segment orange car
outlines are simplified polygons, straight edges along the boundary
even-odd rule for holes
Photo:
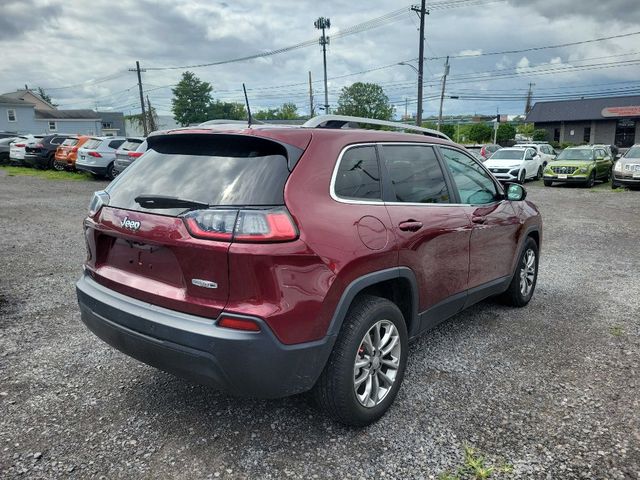
[[[77,157],[77,150],[91,137],[85,135],[66,139],[56,150],[54,166],[55,170],[75,169],[75,164]]]

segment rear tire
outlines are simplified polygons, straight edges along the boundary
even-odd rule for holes
[[[537,281],[538,269],[538,258],[539,251],[536,242],[529,236],[525,243],[517,263],[517,267],[507,291],[502,294],[500,298],[506,305],[517,307],[523,307],[527,305],[531,299],[533,295]]]
[[[114,170],[114,164],[113,162],[108,165],[106,173],[106,178],[110,180],[113,180],[115,177],[116,176]]]
[[[312,392],[317,405],[333,419],[344,424],[361,427],[373,423],[383,416],[394,401],[403,379],[408,353],[408,338],[406,325],[402,314],[396,305],[383,298],[363,294],[355,300],[348,312],[327,363]]]
[[[543,168],[541,165],[538,170],[537,174],[535,178],[536,181],[541,179],[543,176]]]

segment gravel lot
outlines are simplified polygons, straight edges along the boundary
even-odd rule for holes
[[[514,310],[487,301],[457,316],[412,345],[405,382],[393,408],[380,422],[364,430],[346,429],[319,416],[304,396],[275,401],[232,398],[208,388],[194,385],[136,362],[103,344],[80,323],[74,288],[85,251],[80,226],[92,191],[102,188],[104,181],[69,182],[8,175],[0,174],[0,478],[285,478],[437,478],[464,465],[464,445],[473,447],[490,464],[512,473],[495,472],[493,478],[640,478],[640,192],[614,193],[605,185],[593,191],[580,188],[547,188],[528,183],[529,197],[543,210],[545,232],[539,281],[534,299],[526,309]]]

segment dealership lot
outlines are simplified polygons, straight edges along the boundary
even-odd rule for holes
[[[304,396],[272,401],[233,398],[154,370],[104,345],[80,323],[74,288],[85,252],[80,227],[91,192],[107,184],[95,181],[51,181],[23,176],[8,176],[0,170],[0,244],[3,254],[0,281],[0,476],[137,478],[144,477],[213,478],[437,478],[464,465],[463,450],[468,445],[484,456],[486,464],[507,473],[495,473],[495,478],[637,478],[640,474],[640,261],[638,251],[640,192],[612,192],[607,184],[591,190],[572,186],[543,188],[541,182],[527,183],[529,196],[541,209],[545,223],[539,283],[530,306],[519,311],[486,301],[451,319],[413,344],[406,378],[393,409],[375,425],[361,430],[343,428],[317,413]]]

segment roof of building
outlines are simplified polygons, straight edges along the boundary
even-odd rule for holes
[[[83,110],[35,110],[35,118],[42,120],[100,120],[101,118],[94,110]]]
[[[535,123],[569,121],[596,120],[608,118],[602,115],[603,109],[613,107],[619,107],[640,106],[640,96],[634,96],[608,97],[570,100],[543,102],[536,102],[532,109],[526,117],[526,121]]]
[[[28,103],[34,104],[37,107],[43,107],[43,109],[47,109],[52,110],[56,107],[44,99],[37,93],[29,89],[23,89],[3,94],[5,96],[18,100],[22,100]]]
[[[33,104],[26,102],[23,100],[14,98],[10,96],[6,95],[2,94],[4,95],[0,95],[0,104],[15,106],[22,106],[33,107]]]

